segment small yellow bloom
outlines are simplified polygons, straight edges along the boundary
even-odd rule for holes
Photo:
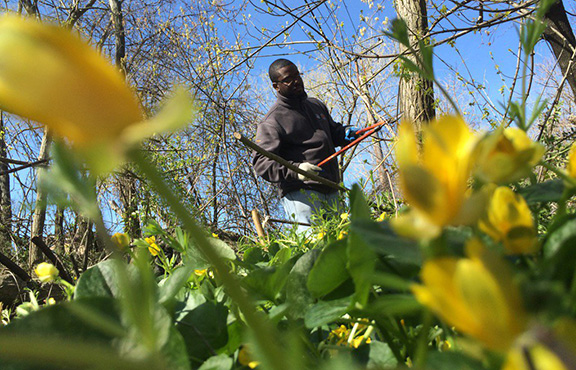
[[[452,347],[452,346],[449,341],[445,340],[441,342],[439,346],[440,351],[445,352],[445,351],[449,351]]]
[[[219,235],[215,233],[212,233],[212,237],[217,238],[219,238]]]
[[[519,195],[515,193],[508,187],[499,187],[494,190],[485,215],[479,221],[479,228],[495,240],[503,243],[507,253],[512,254],[516,254],[533,253],[537,251],[538,245],[534,223],[531,212],[525,200]]]
[[[194,271],[195,275],[199,276],[203,276],[207,274],[207,269],[203,269],[199,270],[200,269],[195,269]]]
[[[36,266],[35,270],[34,270],[36,274],[40,281],[44,283],[46,282],[50,282],[54,281],[59,274],[59,272],[57,268],[53,265],[49,263],[43,262]]]
[[[325,236],[326,234],[324,232],[320,232],[316,235],[316,239],[318,240],[322,240]]]
[[[122,74],[75,32],[63,27],[38,21],[32,18],[6,14],[0,17],[0,105],[4,110],[44,124],[61,137],[66,138],[89,163],[93,172],[98,173],[108,172],[121,161],[126,150],[143,139],[162,129],[178,127],[188,119],[191,111],[189,101],[184,107],[159,115],[154,119],[144,122],[145,114],[135,93],[128,87]]]
[[[337,240],[341,240],[345,238],[348,233],[347,231],[343,230],[341,230],[338,235]]]
[[[241,365],[246,366],[247,366],[252,369],[256,368],[259,364],[259,362],[252,359],[252,355],[248,347],[250,346],[246,345],[243,345],[240,350],[238,354],[238,361]]]
[[[376,220],[377,222],[381,222],[385,220],[387,216],[387,213],[386,212],[382,212],[378,218]]]
[[[52,305],[56,304],[56,300],[52,297],[48,298],[46,302],[48,305]]]
[[[363,334],[359,336],[354,338],[351,343],[350,343],[353,348],[357,348],[363,343],[367,343],[368,345],[371,341],[371,338],[369,337],[365,339]]]
[[[403,121],[400,126],[396,152],[396,156],[399,172],[400,185],[404,196],[411,207],[410,211],[391,221],[397,233],[407,236],[413,236],[415,232],[420,237],[429,238],[438,235],[443,226],[458,223],[461,210],[467,198],[467,190],[471,164],[471,156],[476,139],[460,116],[444,116],[432,122],[423,128],[423,145],[419,153],[413,125],[407,121]]]
[[[340,214],[340,216],[341,220],[345,221],[349,219],[349,214],[347,213],[344,213]]]
[[[156,243],[155,242],[155,236],[153,236],[145,238],[145,240],[149,245],[148,249],[151,255],[153,256],[157,256],[160,250],[160,249]]]
[[[418,301],[429,308],[444,321],[458,330],[478,340],[490,349],[505,352],[509,349],[516,337],[524,331],[527,323],[526,314],[522,306],[519,289],[515,286],[505,261],[493,254],[476,239],[471,239],[466,246],[467,258],[442,257],[426,261],[421,272],[422,285],[413,285],[411,289]]]
[[[130,241],[129,236],[125,233],[114,233],[111,238],[113,243],[117,248],[117,249],[121,251],[125,251],[129,246],[130,245]]]
[[[571,147],[569,152],[568,157],[567,171],[569,176],[573,178],[576,178],[576,143],[573,143]]]
[[[498,184],[507,184],[518,180],[529,175],[531,170],[539,161],[544,153],[545,149],[540,143],[534,142],[529,138],[525,131],[514,127],[510,127],[505,129],[500,128],[484,137],[478,144],[476,151],[476,168],[475,173],[481,180]]]

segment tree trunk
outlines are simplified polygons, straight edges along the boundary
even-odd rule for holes
[[[0,241],[0,252],[10,255],[11,246],[11,238],[12,214],[10,188],[10,180],[8,172],[8,163],[0,160]],[[7,158],[6,131],[4,124],[4,116],[2,111],[0,111],[0,157]]]
[[[58,204],[54,220],[55,251],[61,254],[64,250],[64,208]]]
[[[88,267],[89,255],[93,242],[92,227],[92,223],[86,218],[78,214],[76,218],[76,229],[73,237],[72,244],[73,251],[69,251],[76,256],[74,261],[82,261],[82,266],[80,266],[81,272],[85,271]]]
[[[36,236],[41,237],[43,236],[46,213],[47,192],[41,187],[37,185],[36,194],[36,202],[33,217],[30,238],[31,239]],[[45,127],[38,160],[45,160],[49,158],[49,150],[51,142],[51,135],[46,127]],[[29,266],[32,267],[43,260],[42,254],[35,244],[30,241],[29,244]],[[40,169],[40,166],[36,172],[38,173]]]
[[[567,76],[567,80],[571,88],[576,100],[576,38],[569,22],[567,16],[562,0],[557,0],[550,8],[545,15],[544,20],[547,26],[543,33],[543,37],[549,44],[552,49],[557,60],[563,75]]]
[[[435,116],[433,83],[417,74],[413,73],[407,76],[403,76],[400,80],[399,87],[399,113],[402,114],[402,119],[408,119],[415,123],[418,128],[422,122],[432,120]],[[426,5],[425,0],[395,0],[395,7],[399,18],[402,18],[406,23],[408,30],[410,42],[416,52],[419,53],[418,40],[428,34],[428,25]],[[414,55],[407,55],[416,65],[420,65]],[[402,45],[401,53],[405,51]]]
[[[137,214],[138,208],[137,185],[135,176],[126,167],[119,176],[118,181],[119,190],[123,208],[122,211],[122,216],[124,224],[124,232],[134,238],[141,237],[141,228],[139,218]],[[126,75],[125,56],[126,35],[125,33],[122,9],[122,2],[118,0],[109,0],[109,4],[111,12],[111,19],[114,26],[115,46],[115,63],[122,73]]]

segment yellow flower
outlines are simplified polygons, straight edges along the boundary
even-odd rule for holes
[[[568,157],[567,171],[569,176],[573,178],[576,178],[576,143],[573,143],[571,147],[569,152]]]
[[[337,240],[341,240],[345,238],[348,233],[347,231],[343,230],[342,229],[339,233],[338,237],[337,235]]]
[[[505,262],[485,248],[477,239],[471,239],[466,246],[467,258],[444,257],[428,260],[424,265],[421,272],[422,285],[413,285],[411,289],[418,301],[429,308],[444,321],[458,330],[478,340],[490,349],[506,352],[516,337],[525,330],[527,320],[518,288],[513,284],[512,277]]]
[[[531,169],[538,163],[545,151],[544,147],[539,143],[533,142],[523,130],[514,127],[510,127],[505,129],[500,128],[484,137],[478,144],[476,151],[476,168],[475,173],[482,181],[504,184],[516,181],[530,174]]]
[[[29,18],[5,14],[0,19],[0,105],[4,110],[46,125],[58,135],[67,139],[86,159],[95,173],[104,173],[114,168],[122,159],[126,149],[157,131],[181,126],[190,116],[190,104],[181,100],[175,110],[172,104],[169,110],[164,110],[154,119],[143,122],[145,115],[137,97],[127,85],[122,74],[94,49],[74,32],[68,29]]]
[[[367,343],[368,345],[371,341],[371,338],[369,337],[365,339],[363,334],[359,336],[354,338],[351,343],[350,343],[353,348],[357,348],[363,343]]]
[[[536,344],[529,349],[525,348],[518,348],[510,352],[502,369],[503,370],[529,370],[534,369],[557,370],[569,370],[556,355],[546,347],[540,344]]]
[[[495,240],[503,243],[507,253],[514,254],[535,253],[538,248],[538,242],[531,212],[525,200],[519,195],[515,193],[508,187],[498,187],[493,192],[485,215],[479,221],[479,228]]]
[[[320,232],[316,235],[316,239],[318,240],[322,240],[325,236],[326,235],[325,233],[321,231],[322,232]]]
[[[382,213],[376,220],[377,222],[381,222],[385,220],[387,216],[387,213],[386,212],[382,212]]]
[[[194,271],[195,275],[199,276],[199,277],[203,276],[207,274],[207,269],[203,269],[199,270],[200,269],[195,269]]]
[[[344,213],[340,214],[340,216],[341,220],[345,221],[349,219],[349,214],[347,213]]]
[[[125,251],[129,246],[130,245],[130,241],[129,236],[125,233],[114,233],[111,238],[113,243],[117,248],[117,249],[121,251]]]
[[[256,368],[259,364],[259,362],[252,359],[252,355],[248,347],[250,347],[247,345],[243,345],[240,350],[238,354],[238,362],[243,366],[247,366],[252,369]]]
[[[430,238],[438,235],[443,226],[459,222],[459,216],[462,207],[467,197],[466,193],[471,163],[471,155],[476,139],[460,116],[445,116],[432,122],[427,126],[423,128],[423,141],[421,153],[419,153],[413,126],[410,122],[403,121],[399,128],[399,135],[396,151],[396,156],[399,172],[400,185],[404,196],[411,207],[410,211],[393,220],[392,225],[398,233],[407,236],[413,236],[417,234],[423,238]]]
[[[46,302],[48,305],[52,305],[56,304],[56,300],[52,297],[49,297],[46,301]]]
[[[54,281],[59,274],[59,272],[57,268],[53,265],[49,263],[43,262],[36,266],[35,270],[34,270],[36,274],[40,281],[44,283],[46,282],[50,282]]]
[[[513,349],[509,351],[503,370],[528,370],[535,369],[558,370],[564,370],[573,369],[574,359],[576,355],[576,321],[570,318],[565,317],[561,317],[554,324],[552,330],[547,328],[538,326],[529,332],[523,335],[517,340]]]
[[[219,235],[215,233],[212,233],[212,237],[217,238],[219,238]]]
[[[160,249],[156,243],[155,242],[155,236],[153,236],[145,238],[145,241],[149,244],[148,249],[151,255],[153,256],[157,256],[160,250]]]

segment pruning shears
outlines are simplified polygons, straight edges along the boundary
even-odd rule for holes
[[[339,155],[340,155],[349,149],[353,147],[366,138],[371,135],[383,128],[387,121],[381,121],[373,125],[362,129],[357,131],[360,136],[350,143],[317,164],[319,166],[321,166],[328,162]]]

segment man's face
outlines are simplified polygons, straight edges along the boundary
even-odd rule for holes
[[[278,75],[277,80],[273,82],[273,86],[276,91],[281,95],[288,98],[296,98],[305,95],[305,91],[303,82],[300,74],[297,67],[294,65],[289,65],[278,69]]]

